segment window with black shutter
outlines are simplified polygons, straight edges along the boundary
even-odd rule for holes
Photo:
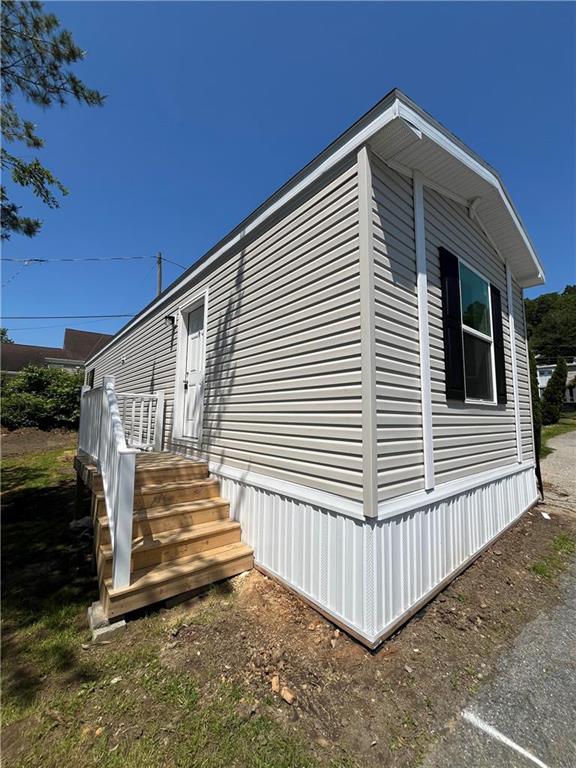
[[[446,391],[447,399],[484,403],[506,403],[506,385],[501,301],[500,291],[477,272],[444,248],[439,248],[443,306]]]

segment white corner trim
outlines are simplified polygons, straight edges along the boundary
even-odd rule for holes
[[[434,470],[433,437],[431,391],[430,351],[429,330],[427,269],[425,229],[423,178],[419,172],[415,170],[413,178],[413,196],[417,281],[418,313],[421,398],[425,489],[429,491],[435,487]]]
[[[517,450],[517,459],[518,463],[522,463],[522,444],[521,425],[517,363],[516,350],[516,337],[514,311],[512,277],[511,271],[508,265],[506,265],[507,300],[508,308],[508,318],[511,353],[511,360],[513,391],[515,422],[515,427]]]
[[[473,489],[510,476],[522,472],[534,469],[534,462],[526,462],[519,464],[509,465],[482,473],[471,474],[463,478],[438,485],[432,492],[420,491],[397,498],[380,502],[378,509],[378,520],[400,515],[422,507],[431,505]]]
[[[362,146],[358,153],[359,246],[360,302],[361,342],[361,375],[364,508],[364,515],[371,517],[377,515],[378,495],[377,446],[377,427],[375,325],[374,252],[372,222],[372,170],[368,147]]]
[[[351,499],[315,489],[305,486],[247,470],[243,470],[229,465],[209,461],[209,472],[230,479],[284,496],[295,499],[314,506],[360,520],[366,520],[362,503]]]

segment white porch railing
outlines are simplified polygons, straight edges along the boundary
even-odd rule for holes
[[[112,583],[114,590],[130,585],[133,502],[134,492],[136,447],[127,444],[119,403],[130,403],[128,416],[129,422],[129,433],[137,436],[138,447],[152,448],[161,442],[163,408],[163,393],[155,395],[120,395],[115,392],[113,377],[104,377],[103,386],[94,389],[82,388],[79,433],[79,450],[87,454],[97,465],[101,474],[107,515],[109,520],[113,560],[112,573]],[[138,408],[138,400],[145,402],[146,406]]]
[[[162,447],[162,440],[164,405],[164,393],[161,391],[153,394],[117,393],[117,398],[127,444],[132,447],[147,451],[160,451]]]

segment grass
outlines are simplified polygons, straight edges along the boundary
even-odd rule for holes
[[[541,576],[548,579],[553,579],[562,571],[566,563],[566,559],[576,552],[576,540],[565,534],[560,534],[553,540],[553,545],[554,553],[549,555],[534,563],[530,566],[530,570],[537,575]]]
[[[97,596],[96,582],[90,566],[91,542],[87,537],[72,532],[68,526],[74,512],[74,488],[70,451],[57,450],[39,454],[25,455],[3,461],[3,505],[2,534],[3,668],[2,683],[3,765],[12,768],[56,768],[63,765],[135,768],[176,767],[301,768],[317,766],[314,756],[290,731],[269,717],[263,704],[251,713],[254,703],[245,691],[217,677],[202,687],[192,670],[172,669],[162,658],[174,627],[186,619],[173,610],[168,617],[157,611],[130,622],[128,631],[111,645],[89,645],[85,609]],[[216,587],[194,615],[194,623],[205,627],[214,620],[220,596]]]
[[[576,411],[566,411],[561,414],[560,421],[556,424],[543,426],[542,431],[542,439],[540,457],[544,458],[549,455],[555,450],[548,445],[548,440],[567,433],[576,430]]]
[[[35,489],[42,489],[57,485],[65,476],[66,470],[70,469],[74,451],[58,449],[40,453],[29,454],[3,459],[1,463],[2,473],[2,491],[7,501],[13,493],[21,491],[28,492]]]

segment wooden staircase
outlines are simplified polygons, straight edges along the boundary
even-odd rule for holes
[[[192,461],[171,453],[139,453],[136,457],[130,586],[114,590],[111,585],[112,557],[109,523],[106,512],[101,476],[87,457],[80,454],[75,458],[75,467],[79,477],[92,492],[92,513],[94,524],[94,536],[101,604],[107,617],[111,618],[232,576],[253,567],[252,549],[240,541],[240,524],[230,519],[228,502],[220,496],[220,482],[209,477],[207,463],[200,461]]]

